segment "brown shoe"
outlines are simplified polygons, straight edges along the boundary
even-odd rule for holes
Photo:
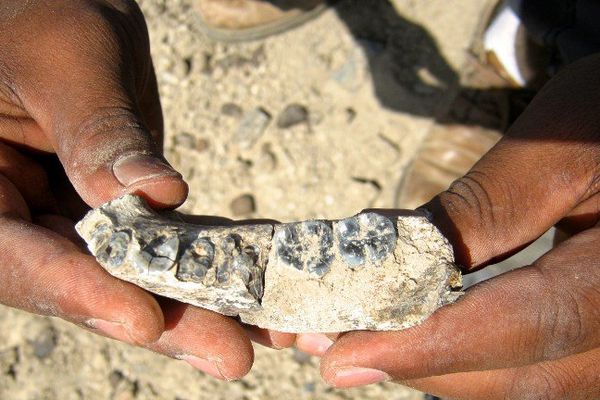
[[[439,193],[447,189],[453,181],[466,174],[479,159],[497,143],[508,124],[510,111],[508,93],[503,88],[508,84],[488,66],[483,65],[472,58],[465,72],[466,80],[470,87],[462,90],[451,106],[448,113],[435,124],[407,169],[396,191],[395,207],[412,209],[421,206]]]
[[[413,209],[422,205],[439,193],[447,189],[453,181],[467,173],[476,162],[502,137],[498,131],[476,126],[458,125],[436,125],[429,134],[417,155],[408,168],[397,190],[396,208]]]
[[[203,31],[210,37],[216,40],[226,42],[234,42],[256,40],[293,28],[315,17],[325,10],[328,2],[327,0],[194,0],[193,4],[200,18],[200,24]]]

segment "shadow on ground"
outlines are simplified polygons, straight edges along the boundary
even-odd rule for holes
[[[460,74],[452,68],[441,53],[435,40],[424,27],[401,16],[388,0],[342,0],[335,4],[335,11],[351,32],[367,57],[376,94],[382,106],[391,110],[434,119],[440,125],[465,125],[476,129],[480,127],[504,133],[526,107],[536,93],[527,89],[514,89],[488,66],[481,63],[475,53]],[[477,273],[466,276],[465,281],[467,287],[511,269],[529,264],[551,248],[553,233],[552,230],[525,250],[499,264],[490,267]],[[448,96],[450,92],[456,93],[456,97],[440,108],[440,96]],[[398,188],[395,206],[404,206],[398,193],[404,189],[402,181]],[[462,132],[459,130],[448,130],[448,132]]]
[[[458,123],[479,126],[504,131],[518,115],[533,96],[531,91],[512,88],[489,68],[479,63],[474,54],[465,83],[464,70],[461,74],[463,78],[462,83],[458,73],[449,64],[441,53],[435,40],[424,27],[401,16],[388,0],[343,0],[335,3],[334,9],[353,35],[367,57],[376,94],[383,107],[392,110],[425,117],[431,117],[444,124]],[[448,111],[439,109],[440,96],[447,96],[447,91],[456,91],[459,95]]]

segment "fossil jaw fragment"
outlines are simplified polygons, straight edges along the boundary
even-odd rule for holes
[[[415,212],[393,219],[374,213],[365,213],[340,221],[311,221],[286,224],[262,224],[227,226],[202,226],[187,223],[156,213],[139,197],[127,195],[92,211],[77,225],[77,229],[100,264],[115,277],[131,282],[151,292],[231,316],[239,316],[242,321],[265,328],[288,332],[335,332],[361,329],[388,330],[407,328],[421,322],[438,308],[457,299],[460,295],[461,275],[454,264],[452,249],[440,232],[424,215]]]

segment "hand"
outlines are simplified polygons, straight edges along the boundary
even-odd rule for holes
[[[464,297],[455,304],[442,308],[420,326],[397,332],[356,332],[342,335],[323,356],[321,367],[324,378],[336,387],[354,386],[389,379],[444,397],[466,399],[590,399],[600,397],[600,206],[600,54],[580,61],[559,74],[541,92],[504,138],[465,176],[425,206],[454,245],[457,260],[468,272],[508,257],[556,225],[574,235],[529,266],[507,273],[469,289]]]
[[[111,277],[81,248],[73,227],[73,218],[81,217],[82,205],[96,206],[126,193],[142,194],[155,208],[172,208],[182,203],[187,195],[187,186],[162,156],[162,114],[143,15],[133,0],[65,0],[41,1],[4,0],[0,7],[0,303],[35,313],[60,317],[100,334],[179,358],[221,379],[235,379],[244,375],[253,363],[253,350],[246,331],[233,320],[209,311],[170,301],[158,299],[137,287]],[[293,336],[252,329],[251,335],[263,343],[279,347],[290,346]]]

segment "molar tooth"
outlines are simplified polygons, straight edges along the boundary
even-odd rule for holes
[[[140,250],[140,251],[131,255],[131,260],[133,265],[140,274],[148,272],[149,266],[152,260],[152,256],[148,253],[144,251]]]
[[[355,240],[340,240],[340,251],[345,261],[352,267],[357,267],[363,265],[365,262],[365,247],[363,241]]]
[[[170,235],[163,236],[156,239],[149,245],[153,249],[154,253],[157,257],[161,257],[169,259],[175,261],[177,256],[180,242],[177,234],[168,234]]]
[[[202,282],[208,271],[213,265],[215,253],[213,244],[208,240],[204,238],[198,238],[186,249],[179,262],[176,278],[181,281],[188,282]]]
[[[90,250],[94,253],[98,250],[106,245],[109,241],[113,233],[113,231],[110,226],[107,222],[101,222],[94,227],[92,233],[92,240],[89,241],[89,246]]]
[[[390,253],[394,251],[396,244],[397,235],[392,221],[388,218],[376,213],[366,213],[337,222],[336,228],[336,234],[339,244],[339,250],[342,257],[351,269],[357,269],[367,263],[367,259],[376,265],[383,261]]]
[[[321,221],[309,221],[299,223],[287,224],[280,227],[274,237],[274,244],[278,257],[286,264],[298,270],[307,272],[312,276],[321,277],[329,271],[330,265],[333,260],[333,254],[332,250],[333,240],[333,235],[332,230],[329,225]]]
[[[180,243],[178,235],[175,233],[169,233],[160,236],[151,241],[142,251],[148,253],[151,257],[148,267],[148,271],[151,273],[160,273],[168,271],[174,266],[176,261]]]
[[[108,241],[98,250],[97,257],[99,261],[108,265],[112,268],[116,268],[123,264],[127,256],[132,237],[131,231],[126,230],[122,230],[113,232]]]

